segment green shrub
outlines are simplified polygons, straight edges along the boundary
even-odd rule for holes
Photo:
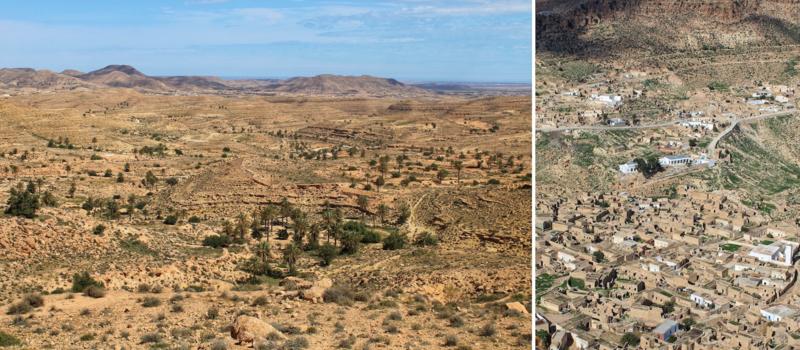
[[[71,290],[76,293],[81,293],[85,291],[88,287],[93,286],[103,287],[102,283],[95,280],[89,275],[89,273],[85,271],[81,273],[77,273],[73,275],[73,282]]]
[[[8,347],[21,345],[22,343],[19,339],[12,335],[4,332],[0,331],[0,347]]]
[[[381,242],[381,235],[377,232],[373,230],[366,230],[362,236],[361,238],[361,242],[366,244],[377,243]]]
[[[189,223],[198,223],[202,220],[199,217],[195,216],[191,216],[188,220]]]
[[[415,244],[419,246],[434,246],[438,244],[438,240],[437,236],[431,233],[426,231],[421,235],[416,240]]]
[[[226,247],[230,245],[231,241],[229,237],[225,235],[212,235],[205,237],[202,243],[204,247],[205,246],[215,248],[219,248]]]
[[[169,225],[174,225],[177,223],[178,219],[176,215],[170,215],[166,217],[164,221],[164,224]]]
[[[324,243],[319,249],[320,265],[325,266],[329,266],[332,261],[338,256],[338,249],[334,246],[328,243]]]
[[[401,234],[398,232],[391,232],[383,241],[383,250],[392,250],[401,249],[405,247],[406,243],[406,239],[405,235]]]
[[[95,226],[93,230],[93,234],[98,235],[102,235],[104,232],[106,228],[106,226],[102,224],[99,224]]]

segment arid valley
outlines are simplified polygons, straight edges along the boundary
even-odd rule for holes
[[[531,347],[531,94],[518,88],[452,87],[442,91],[381,78],[329,76],[279,81],[255,80],[228,81],[203,77],[150,77],[129,66],[115,65],[92,72],[0,69],[0,202],[6,206],[0,220],[0,346],[30,349],[324,349],[515,349]]]

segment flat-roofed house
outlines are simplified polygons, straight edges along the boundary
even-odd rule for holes
[[[672,320],[666,319],[659,324],[653,331],[653,332],[660,340],[665,341],[677,332],[678,328],[678,323]]]
[[[761,315],[766,319],[773,322],[780,322],[782,319],[794,316],[798,313],[797,310],[786,305],[775,305],[764,309],[760,310]]]

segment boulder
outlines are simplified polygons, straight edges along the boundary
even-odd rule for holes
[[[329,288],[333,286],[333,281],[329,278],[324,278],[319,280],[314,283],[314,286],[320,287],[324,289],[325,289]]]
[[[511,303],[506,303],[506,307],[510,310],[513,310],[519,312],[524,315],[528,315],[528,312],[524,305],[519,302],[509,302]]]
[[[286,336],[269,324],[255,317],[243,315],[236,317],[231,326],[231,337],[239,342],[239,344],[246,343],[253,343],[258,339],[263,339],[274,332],[281,339],[286,339]]]
[[[318,286],[314,286],[310,288],[302,291],[301,295],[302,299],[310,301],[314,303],[321,303],[323,300],[323,296],[326,289],[322,287]]]
[[[312,285],[310,282],[303,279],[292,276],[290,276],[285,278],[278,284],[281,286],[287,287],[288,286],[292,286],[298,289],[306,289],[312,287]]]

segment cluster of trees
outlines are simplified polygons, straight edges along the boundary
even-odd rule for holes
[[[39,191],[44,181],[40,179],[35,182],[28,182],[26,186],[21,182],[10,189],[5,213],[10,215],[30,218],[34,218],[38,209],[42,206],[49,206],[53,207],[59,205],[56,197],[49,191]]]
[[[59,137],[58,138],[57,140],[52,139],[48,140],[48,142],[47,147],[52,148],[73,149],[74,149],[74,145],[70,142],[69,138],[65,138]]]
[[[296,263],[304,251],[318,257],[320,265],[327,266],[339,255],[356,254],[364,244],[382,243],[385,250],[400,249],[407,245],[407,236],[394,229],[385,238],[365,224],[368,204],[368,197],[362,196],[356,202],[364,214],[361,221],[346,221],[340,208],[335,208],[326,203],[316,217],[321,218],[317,220],[310,219],[308,213],[293,205],[285,198],[278,205],[268,205],[258,209],[249,215],[240,213],[234,221],[223,221],[221,234],[206,237],[203,241],[203,245],[216,248],[226,247],[232,244],[245,244],[248,237],[255,240],[252,257],[241,264],[241,268],[255,278],[262,276],[278,276],[283,274],[272,267],[273,233],[273,226],[277,224],[283,227],[277,234],[277,240],[291,240],[280,252],[282,261],[288,269],[288,274],[296,273]],[[402,224],[409,218],[410,210],[407,205],[402,205],[397,208],[398,223]],[[391,209],[386,205],[378,205],[377,213],[383,224]]]
[[[664,170],[664,169],[658,161],[657,157],[651,156],[645,159],[641,158],[636,158],[633,160],[637,165],[637,169],[647,178],[648,178],[655,174]]]

